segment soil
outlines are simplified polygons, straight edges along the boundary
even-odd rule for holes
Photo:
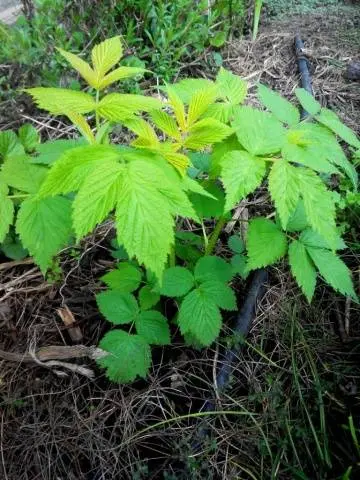
[[[72,371],[62,365],[49,366],[38,361],[28,362],[0,361],[0,478],[6,480],[211,479],[336,479],[351,466],[356,479],[359,458],[347,430],[342,427],[351,413],[357,427],[360,419],[359,308],[321,287],[312,306],[306,306],[286,270],[270,270],[270,279],[266,295],[260,304],[246,345],[239,355],[229,389],[217,399],[219,410],[236,410],[238,416],[219,416],[206,424],[212,435],[204,440],[200,432],[204,426],[197,414],[216,390],[214,382],[219,355],[219,345],[200,352],[183,346],[179,336],[171,348],[155,350],[150,378],[127,386],[120,386],[109,383],[94,362],[86,358],[69,360],[77,371]],[[71,330],[75,325],[81,333],[80,343],[87,346],[96,345],[108,327],[97,310],[93,295],[101,288],[99,278],[115,264],[110,254],[110,240],[114,234],[111,224],[105,224],[78,248],[69,248],[61,253],[62,273],[47,282],[31,261],[0,263],[0,349],[5,352],[34,354],[40,347],[76,345]],[[299,82],[293,44],[294,35],[298,30],[304,39],[316,98],[337,112],[347,124],[359,132],[360,84],[347,79],[345,74],[348,63],[359,59],[360,49],[359,29],[360,11],[355,6],[325,14],[315,13],[279,21],[264,21],[257,41],[232,40],[223,55],[225,65],[251,82],[250,101],[256,103],[253,86],[260,80],[292,99]],[[323,398],[332,463],[326,467],[316,463],[315,446],[313,464],[306,459],[300,476],[290,470],[291,462],[284,447],[269,466],[264,435],[273,448],[287,438],[286,427],[276,426],[291,400],[294,369],[291,347],[295,333],[289,326],[295,317],[298,339],[296,345],[298,359],[307,358],[305,343],[311,346],[322,384],[329,385]],[[304,387],[304,399],[309,398],[318,387],[309,369],[309,363],[300,374]],[[311,444],[296,416],[291,428],[299,451]],[[359,253],[350,250],[346,258],[359,288]],[[66,306],[73,315],[76,324],[66,326],[57,311]],[[51,123],[41,117],[42,133],[53,135]],[[240,281],[237,285],[240,305],[248,284]],[[318,407],[310,401],[307,405],[318,423]],[[292,406],[295,412],[301,402],[297,397]],[[81,365],[87,368],[87,376],[80,369]],[[218,248],[224,248],[225,239]]]

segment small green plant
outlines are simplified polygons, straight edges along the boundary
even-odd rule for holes
[[[107,333],[99,346],[109,354],[98,362],[106,368],[110,379],[126,383],[147,374],[151,356],[150,346],[170,343],[170,328],[161,308],[161,297],[168,297],[178,311],[172,320],[190,345],[209,346],[219,335],[222,325],[221,310],[236,310],[236,299],[229,285],[235,274],[245,278],[250,271],[282,261],[287,256],[291,271],[309,303],[313,297],[318,274],[337,291],[357,300],[349,269],[335,252],[346,247],[337,230],[335,196],[322,179],[321,174],[347,176],[356,190],[357,174],[338,142],[336,136],[355,149],[359,149],[360,143],[355,134],[339,120],[336,114],[323,107],[303,89],[296,90],[297,98],[311,117],[301,123],[299,110],[289,102],[263,85],[258,86],[258,96],[267,111],[243,105],[247,92],[247,82],[222,68],[215,80],[189,79],[164,87],[166,99],[120,93],[106,93],[107,88],[120,80],[136,75],[143,70],[136,67],[116,67],[122,55],[120,37],[113,37],[95,46],[91,52],[92,66],[76,55],[59,49],[60,53],[79,73],[90,86],[87,92],[38,87],[27,90],[39,106],[56,115],[66,116],[76,125],[83,137],[77,141],[57,141],[35,146],[29,153],[6,151],[0,175],[1,189],[0,242],[4,239],[12,223],[24,246],[44,272],[52,265],[53,257],[75,236],[77,243],[110,216],[114,217],[117,233],[117,244],[113,244],[113,255],[120,260],[117,268],[102,278],[109,288],[97,296],[98,307],[110,322],[121,327]],[[267,217],[255,216],[248,224],[246,243],[237,234],[228,240],[232,256],[226,259],[216,257],[216,246],[224,225],[239,202],[265,184],[268,188],[275,211]],[[110,143],[110,131],[119,124],[133,135],[130,144],[114,145]],[[180,218],[185,218],[203,234],[183,230]]]

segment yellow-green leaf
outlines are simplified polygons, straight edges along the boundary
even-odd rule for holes
[[[167,88],[167,92],[169,100],[170,105],[172,108],[174,112],[177,121],[180,128],[184,131],[186,130],[186,126],[185,109],[184,104],[173,88],[168,86]]]
[[[156,127],[157,127],[165,133],[170,137],[175,139],[179,141],[181,140],[181,135],[178,129],[177,123],[174,118],[165,112],[160,110],[153,110],[150,114],[152,120]]]
[[[99,83],[98,88],[101,90],[105,88],[113,83],[126,78],[131,78],[144,73],[146,70],[142,68],[134,67],[130,67],[122,66],[107,74]]]
[[[92,50],[92,61],[94,68],[98,74],[99,78],[104,76],[110,69],[120,61],[123,52],[121,43],[120,36],[116,36],[106,40],[95,46]]]
[[[60,48],[56,48],[59,52],[71,65],[84,79],[88,84],[94,88],[97,88],[97,75],[87,62],[86,62],[78,56],[72,53],[66,51]]]
[[[210,87],[210,88],[199,90],[194,93],[190,100],[189,108],[188,113],[188,127],[194,124],[208,108],[210,104],[214,103],[216,99],[217,95],[217,87]]]
[[[89,113],[95,109],[95,102],[92,96],[84,92],[76,91],[68,89],[37,87],[24,90],[32,96],[38,107],[48,111],[54,114],[66,114],[70,112],[81,114]]]
[[[81,115],[76,113],[68,113],[67,116],[78,129],[83,136],[87,139],[90,144],[95,143],[95,138],[90,126],[84,116]]]
[[[207,146],[221,141],[225,138],[231,135],[233,131],[230,127],[214,119],[207,118],[202,120],[201,120],[192,126],[189,131],[189,135],[185,141],[185,146],[192,149],[196,150],[200,150]]]

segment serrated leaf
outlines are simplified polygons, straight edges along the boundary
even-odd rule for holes
[[[43,197],[50,195],[65,194],[79,190],[79,189],[87,177],[98,164],[102,162],[107,163],[116,162],[122,155],[113,147],[102,145],[93,145],[70,149],[65,151],[63,155],[53,164],[46,178],[41,187],[39,194]]]
[[[238,140],[236,135],[231,135],[221,142],[218,143],[213,146],[211,157],[210,174],[210,178],[216,178],[220,176],[221,172],[222,165],[222,161],[226,153],[233,151],[239,151],[243,150]]]
[[[357,297],[353,285],[350,271],[343,261],[333,253],[328,250],[311,247],[305,247],[312,260],[318,269],[321,275],[327,283],[328,283],[337,291],[352,298],[357,301]]]
[[[97,360],[97,362],[101,367],[106,368],[106,373],[108,378],[113,381],[123,383],[128,383],[134,381],[137,376],[145,378],[150,367],[151,361],[151,351],[147,342],[139,335],[132,335],[119,329],[108,332],[102,339],[98,347],[110,354]]]
[[[207,346],[211,344],[219,335],[222,323],[221,315],[218,307],[211,299],[209,300],[208,296],[202,289],[195,289],[185,297],[180,307],[178,319],[178,323],[182,334],[192,333],[202,345]]]
[[[201,78],[186,78],[168,87],[167,87],[166,91],[170,87],[173,92],[179,97],[181,101],[187,104],[189,103],[191,98],[196,91],[206,89],[215,86],[213,82],[209,80]]]
[[[306,215],[309,223],[312,228],[319,233],[322,237],[327,238],[330,245],[335,248],[336,242],[335,206],[333,198],[330,191],[328,191],[321,178],[312,171],[311,170],[299,167],[297,170],[299,181],[301,195],[303,199]]]
[[[140,289],[138,297],[139,302],[141,310],[147,310],[154,306],[159,302],[160,298],[160,294],[155,291],[153,291],[152,287],[148,285],[146,285]]]
[[[160,278],[174,239],[174,221],[169,203],[156,185],[157,178],[162,171],[143,161],[134,161],[126,165],[126,171],[124,175],[124,181],[119,196],[116,213],[116,224],[119,243],[123,244],[130,256],[136,256],[140,264],[143,263]]]
[[[236,106],[226,102],[216,103],[209,106],[201,118],[212,118],[221,122],[228,124],[233,118],[236,113]]]
[[[231,124],[234,129],[240,143],[248,152],[254,155],[263,155],[275,153],[280,151],[286,139],[286,130],[283,126],[280,121],[275,118],[272,114],[247,106],[237,109],[235,117]]]
[[[73,204],[73,220],[76,236],[78,241],[84,236],[95,228],[95,226],[104,220],[115,207],[117,202],[123,179],[124,171],[124,166],[113,160],[98,162],[92,171],[87,176],[81,186]]]
[[[189,196],[190,200],[192,203],[198,216],[201,218],[218,217],[222,215],[224,211],[225,200],[225,196],[223,190],[213,181],[210,180],[203,183],[202,186],[213,198],[199,194],[194,193]]]
[[[188,293],[190,289],[194,287],[194,278],[191,272],[187,269],[183,267],[176,266],[168,268],[164,271],[160,293],[163,295],[170,297],[179,297],[183,296]]]
[[[230,281],[233,275],[231,266],[223,259],[219,257],[215,256],[205,256],[199,259],[195,267],[194,274],[197,281],[203,282],[211,280],[215,280],[226,283]]]
[[[238,253],[231,258],[231,263],[233,275],[240,275],[242,279],[246,279],[248,277],[249,273],[247,266],[247,257]]]
[[[110,69],[120,61],[123,52],[121,43],[120,36],[117,36],[107,39],[94,47],[91,53],[93,66],[99,78],[103,77]]]
[[[311,115],[315,115],[320,112],[321,108],[321,104],[315,100],[313,96],[303,88],[298,88],[294,91],[301,105],[305,111]]]
[[[3,242],[9,230],[10,225],[12,225],[14,214],[14,205],[11,199],[7,198],[7,187],[0,184],[0,243]]]
[[[146,72],[146,70],[142,68],[136,67],[132,67],[122,66],[109,73],[100,81],[98,87],[100,91],[113,83],[123,79],[132,78],[136,76],[140,75]]]
[[[167,151],[159,150],[159,154],[160,154],[179,172],[181,176],[184,176],[190,164],[190,162],[189,158],[185,155],[180,153]]]
[[[174,118],[165,112],[160,110],[155,110],[150,113],[151,118],[156,127],[165,133],[170,137],[180,141],[181,137],[177,124]]]
[[[61,48],[57,48],[58,51],[83,78],[88,84],[94,88],[98,88],[98,78],[97,74],[91,67],[91,66],[77,55],[66,51]]]
[[[290,126],[297,125],[300,121],[300,114],[297,108],[284,98],[276,92],[272,90],[264,85],[260,84],[258,87],[258,96],[260,100],[267,109],[271,111],[276,118],[282,122],[287,124]]]
[[[95,142],[95,137],[92,131],[90,126],[84,116],[81,115],[76,113],[70,112],[66,114],[73,124],[77,127],[79,131],[90,144],[94,144]]]
[[[194,93],[191,97],[189,105],[187,121],[188,127],[194,124],[202,115],[206,111],[210,104],[214,103],[217,97],[217,87],[213,86],[206,89],[199,90]]]
[[[237,203],[244,198],[250,193],[254,191],[261,184],[266,172],[266,164],[264,160],[258,157],[253,156],[244,151],[235,151],[227,153],[221,160],[222,169],[221,177],[226,193],[225,211],[230,210]]]
[[[229,237],[228,241],[228,245],[231,250],[235,253],[236,253],[240,254],[244,252],[245,248],[244,242],[243,241],[240,237],[239,235],[233,235]]]
[[[45,199],[29,198],[22,202],[17,216],[16,229],[25,248],[27,248],[44,273],[51,264],[52,259],[68,241],[71,233],[71,202],[67,199],[60,197],[54,197]]]
[[[306,214],[303,200],[300,199],[294,211],[290,217],[287,224],[285,229],[289,232],[301,231],[308,227],[309,223]]]
[[[185,113],[185,109],[183,101],[180,98],[176,92],[173,88],[174,87],[167,86],[166,90],[167,90],[168,97],[170,105],[172,108],[174,112],[177,122],[179,126],[182,131],[185,131],[187,127]]]
[[[225,138],[231,135],[233,131],[230,127],[214,119],[206,118],[199,121],[192,126],[189,130],[189,134],[185,141],[185,146],[192,149],[196,150],[200,150],[207,146],[221,141]]]
[[[20,141],[24,148],[27,152],[31,152],[35,150],[40,142],[40,138],[38,133],[36,129],[30,124],[23,124],[18,131],[18,136]]]
[[[204,292],[210,302],[214,302],[219,308],[226,310],[232,311],[237,309],[237,304],[235,295],[232,289],[228,286],[220,281],[210,280],[202,283],[199,289]]]
[[[135,322],[136,329],[138,334],[143,338],[150,344],[157,345],[167,345],[171,343],[170,335],[170,331],[167,319],[163,316],[160,312],[151,310],[141,312]]]
[[[15,260],[22,260],[28,256],[28,252],[23,246],[17,235],[14,239],[12,235],[8,234],[2,243],[0,248],[6,257]]]
[[[38,165],[31,165],[31,157],[24,155],[19,156],[10,156],[4,163],[1,170],[2,179],[10,186],[23,192],[30,193],[37,193],[46,176],[48,171],[45,167]]]
[[[144,147],[159,148],[160,143],[155,131],[150,124],[141,118],[132,118],[134,119],[129,119],[124,122],[125,126],[140,137],[136,142],[140,139],[142,143],[137,146]]]
[[[308,167],[314,170],[319,172],[333,174],[340,173],[338,169],[332,164],[326,160],[324,152],[319,148],[314,145],[309,145],[303,146],[290,143],[285,143],[282,149],[282,155],[285,160],[301,165]]]
[[[307,227],[300,235],[299,240],[307,247],[321,248],[330,249],[331,247],[326,239],[313,230]],[[340,236],[337,236],[336,241],[336,250],[346,249],[347,247],[343,240]]]
[[[237,105],[243,103],[244,100],[247,94],[247,83],[238,76],[227,70],[221,67],[216,79],[216,83],[219,87],[219,94],[224,98],[229,101],[231,105]]]
[[[289,261],[292,273],[301,289],[305,295],[309,303],[311,302],[314,292],[316,284],[316,270],[302,242],[294,239],[289,246]]]
[[[327,127],[335,133],[343,140],[350,145],[356,148],[360,148],[360,141],[352,130],[344,124],[342,122],[338,116],[332,111],[328,109],[322,108],[320,113],[315,116],[316,120]]]
[[[97,306],[104,317],[110,322],[116,325],[127,324],[135,321],[139,314],[139,310],[137,302],[134,296],[130,293],[117,290],[107,290],[109,291],[102,292],[96,295]]]
[[[39,164],[50,165],[60,158],[61,155],[66,151],[81,146],[86,145],[85,139],[76,139],[64,140],[60,139],[60,140],[49,141],[43,144],[37,145],[36,150],[39,155],[35,157],[31,157],[31,164]]]
[[[191,166],[188,173],[193,179],[201,173],[207,173],[209,172],[210,164],[210,160],[211,158],[209,153],[199,152],[192,152],[188,154],[191,161],[192,167]]]
[[[285,228],[291,215],[296,209],[299,199],[300,191],[296,168],[294,167],[284,160],[276,160],[273,164],[269,176],[269,188],[271,197],[274,202],[280,218],[283,228]]]
[[[54,114],[66,114],[69,112],[73,112],[81,114],[89,113],[95,109],[96,104],[92,96],[84,92],[60,88],[55,88],[37,87],[24,90],[32,96],[38,107]]]
[[[263,267],[274,263],[286,254],[287,246],[287,241],[286,236],[283,232],[279,230],[276,224],[265,218],[256,218],[250,221],[249,226],[247,239],[248,261],[248,266],[249,270]]]
[[[8,130],[0,131],[0,158],[6,158],[12,155],[20,155],[24,154],[24,148],[20,143],[14,131]]]
[[[111,93],[105,96],[99,103],[96,109],[100,116],[112,121],[122,121],[133,117],[133,114],[142,111],[147,112],[152,110],[159,109],[163,106],[162,102],[156,98],[139,95]]]
[[[122,262],[118,264],[117,268],[107,273],[101,277],[101,280],[111,289],[129,293],[135,290],[139,287],[141,280],[141,273],[139,269],[127,262]]]

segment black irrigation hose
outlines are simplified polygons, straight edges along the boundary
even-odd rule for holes
[[[265,288],[268,278],[268,273],[267,269],[259,269],[254,272],[246,298],[242,307],[238,315],[234,329],[234,334],[246,337],[250,330],[252,322],[256,313],[256,306],[263,296],[265,292]],[[226,349],[219,362],[220,366],[216,378],[218,392],[222,391],[228,386],[235,361],[236,361],[240,348],[240,344],[230,349]],[[304,55],[304,44],[299,34],[295,35],[295,48],[299,69],[301,81],[301,86],[313,96],[313,93],[310,74],[306,57]],[[204,440],[210,431],[209,425],[203,422],[197,433],[196,439],[192,444],[193,451],[198,451],[201,447]],[[202,407],[201,411],[214,411],[216,408],[216,403],[214,399],[207,399]],[[302,108],[301,115],[301,119],[305,119],[309,114]]]

